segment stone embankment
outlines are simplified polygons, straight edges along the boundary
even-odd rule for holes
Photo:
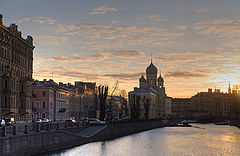
[[[240,128],[240,121],[236,120],[232,121],[234,126],[235,126],[239,128]]]
[[[17,156],[40,155],[62,150],[77,146],[88,143],[98,141],[110,140],[115,138],[132,134],[152,129],[157,128],[163,127],[165,125],[159,120],[131,120],[127,121],[122,121],[114,122],[110,124],[97,128],[97,134],[96,132],[91,135],[87,134],[89,136],[77,135],[86,128],[81,127],[60,129],[58,126],[55,130],[48,126],[46,126],[46,129],[38,129],[33,132],[29,132],[24,134],[18,135],[13,135],[7,134],[4,136],[0,137],[0,150],[1,156],[9,156],[7,155]]]

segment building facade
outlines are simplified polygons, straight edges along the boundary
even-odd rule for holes
[[[46,79],[42,80],[44,81],[35,81],[33,89],[33,97],[34,97],[32,106],[33,106],[32,110],[34,111],[32,112],[38,112],[38,114],[36,114],[32,117],[38,118],[36,117],[43,118],[48,118],[51,120],[55,121],[62,120],[66,120],[69,116],[69,104],[70,90],[60,85],[52,80],[46,81]]]
[[[233,105],[234,94],[222,93],[219,89],[215,89],[213,93],[212,89],[209,89],[208,92],[201,92],[191,97],[190,108],[191,113],[192,117],[199,117],[218,118],[229,118],[231,115],[232,111],[231,110]]]
[[[69,115],[72,117],[76,117],[74,118],[79,119],[83,117],[96,118],[97,114],[97,111],[99,102],[97,94],[97,87],[95,82],[89,82],[75,81],[75,83],[74,85],[70,84],[72,83],[64,84],[61,82],[58,84],[61,86],[68,89],[70,91],[69,102]]]
[[[0,106],[0,110],[1,118],[14,117],[17,122],[23,121],[27,121],[31,120],[32,114],[32,109],[31,105],[32,101],[32,88],[33,58],[33,50],[34,48],[33,43],[33,39],[30,35],[25,39],[23,39],[21,33],[18,29],[18,27],[16,24],[12,24],[8,27],[4,26],[2,20],[3,16],[0,14],[0,101],[1,105]]]
[[[171,104],[171,98],[167,97],[166,92],[165,94],[164,80],[161,75],[161,72],[158,78],[157,77],[158,72],[157,68],[153,65],[152,60],[149,66],[147,67],[146,72],[146,80],[143,74],[139,80],[139,88],[135,87],[134,86],[134,91],[129,92],[128,94],[129,106],[132,118],[147,118],[149,119],[166,117],[166,101]]]
[[[40,84],[37,84],[33,86],[33,106],[32,104],[33,110],[33,118],[37,119],[38,118],[47,118],[51,120],[54,120],[54,112],[55,102],[55,98],[54,93],[55,95],[55,90],[54,88],[45,86]],[[35,115],[34,113],[35,111]]]
[[[173,98],[172,101],[172,117],[177,118],[186,118],[190,116],[190,105],[191,99],[189,98]]]

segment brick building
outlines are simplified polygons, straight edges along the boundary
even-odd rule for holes
[[[31,102],[32,100],[32,84],[33,62],[33,50],[34,48],[33,43],[33,39],[30,35],[25,39],[22,38],[21,31],[18,30],[18,26],[16,24],[12,24],[8,27],[4,26],[2,20],[3,16],[0,14],[0,104],[1,102],[0,108],[0,112],[1,118],[8,117],[14,117],[16,121],[24,121],[31,120],[32,114]]]

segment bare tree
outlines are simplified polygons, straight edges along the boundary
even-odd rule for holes
[[[105,113],[106,109],[105,109],[107,94],[108,96],[108,87],[105,87],[100,85],[98,88],[99,89],[99,93],[100,105],[100,120],[102,120],[103,121],[105,117]]]
[[[110,94],[110,98],[111,98],[109,102],[109,110],[111,110],[111,106],[113,101],[113,96],[116,91],[117,91],[118,87],[118,81],[115,82],[111,95]]]

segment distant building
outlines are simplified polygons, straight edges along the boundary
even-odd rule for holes
[[[79,92],[81,95],[81,109],[80,116],[83,117],[89,117],[96,118],[97,114],[98,103],[97,88],[96,83],[94,82],[89,82],[75,81],[75,86],[79,91]]]
[[[173,98],[172,101],[172,117],[177,118],[186,118],[190,116],[190,105],[191,99],[189,98]]]
[[[99,104],[98,100],[97,91],[97,87],[95,82],[89,82],[75,81],[75,84],[73,85],[69,83],[68,84],[64,84],[60,82],[59,85],[63,87],[68,89],[70,91],[69,104],[69,115],[72,117],[76,117],[74,118],[79,119],[82,117],[89,117],[96,118],[97,114],[98,104]]]
[[[71,117],[75,117],[76,119],[80,119],[82,115],[82,94],[79,94],[76,90],[72,90],[70,91],[69,102],[69,116]]]
[[[69,89],[66,88],[60,85],[52,80],[46,81],[46,79],[43,80],[45,81],[35,81],[35,84],[33,90],[34,103],[33,104],[33,112],[37,110],[40,113],[36,116],[42,118],[46,117],[52,120],[66,120],[69,116],[69,99],[70,93]]]
[[[139,87],[140,88],[134,87],[134,91],[132,91],[128,93],[129,107],[131,111],[131,114],[132,118],[149,118],[149,119],[166,117],[167,113],[172,110],[167,109],[169,110],[166,112],[166,102],[171,105],[171,98],[167,97],[165,93],[164,80],[160,74],[158,78],[157,77],[157,69],[153,64],[151,59],[151,64],[147,67],[146,72],[146,80],[143,74],[139,80]],[[168,108],[170,108],[169,105]]]
[[[221,93],[219,89],[215,89],[214,93],[210,90],[207,91],[209,92],[201,92],[191,97],[190,108],[191,113],[192,117],[206,117],[213,118],[211,117],[218,118],[226,118],[230,117],[231,113],[232,113],[231,109],[233,100],[233,98],[232,94],[222,93]]]
[[[0,108],[0,112],[1,118],[8,117],[14,117],[16,122],[24,121],[28,121],[32,119],[32,110],[31,106],[32,100],[32,88],[33,58],[33,50],[34,48],[33,43],[33,39],[30,35],[24,40],[20,31],[18,31],[18,27],[16,24],[12,24],[8,27],[4,26],[2,19],[3,17],[0,13],[0,104],[1,102]]]

